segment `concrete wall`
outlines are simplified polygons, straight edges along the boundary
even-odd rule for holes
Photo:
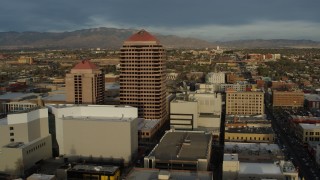
[[[63,149],[60,148],[60,154],[64,154],[71,157],[86,157],[109,158],[124,159],[126,164],[130,161],[133,153],[137,152],[138,144],[138,140],[137,119],[130,121],[116,121],[94,120],[80,120],[76,119],[74,120],[63,120]]]
[[[66,106],[61,106],[59,107],[51,105],[46,106],[48,107],[50,112],[55,115],[56,134],[56,138],[59,145],[59,148],[60,154],[64,154],[64,133],[63,118],[66,117],[70,116],[75,117],[93,117],[91,116],[98,117],[112,117],[116,119],[118,119],[122,117],[125,118],[134,118],[138,117],[138,113],[137,108],[128,106],[119,106],[97,105],[92,105],[76,106],[72,105]]]
[[[11,142],[11,138],[15,142],[22,142],[27,143],[41,137],[45,137],[45,136],[49,135],[48,118],[48,109],[44,108],[25,113],[15,114],[11,114],[7,116],[7,123],[4,123],[0,125],[0,147],[4,146]],[[9,134],[13,132],[13,135]]]
[[[222,110],[222,98],[221,94],[217,93],[209,93],[204,94],[198,93],[200,94],[192,94],[189,96],[196,98],[199,103],[199,113],[211,113],[215,114],[220,115]]]
[[[46,159],[52,156],[52,144],[51,135],[49,134],[48,119],[48,109],[44,108],[36,110],[24,113],[12,114],[7,116],[7,122],[3,119],[0,128],[0,148],[1,146],[0,155],[0,171],[2,171],[13,174],[22,175],[23,171],[33,166],[37,162],[42,159]],[[22,143],[21,145],[14,147],[9,148],[7,145],[16,142]]]
[[[177,129],[190,129],[190,123],[192,123],[193,128],[197,128],[198,127],[197,123],[198,115],[198,102],[194,101],[171,101],[170,106],[170,125]],[[182,125],[177,125],[180,124]]]

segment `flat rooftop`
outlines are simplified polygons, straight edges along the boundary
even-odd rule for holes
[[[229,128],[224,131],[227,133],[241,133],[258,134],[274,134],[272,127],[247,127],[239,128],[241,127],[237,127],[235,128]]]
[[[224,154],[223,161],[238,161],[238,154]]]
[[[47,101],[66,101],[66,94],[51,94],[47,96],[42,98],[42,100]]]
[[[134,120],[136,118],[126,117],[104,117],[98,116],[100,117],[90,116],[65,116],[61,119],[66,120],[75,120],[92,121],[104,121],[121,122],[126,122]]]
[[[260,175],[258,174],[265,175],[281,175],[282,173],[280,168],[281,167],[277,165],[272,163],[252,163],[240,162],[240,167],[239,174],[253,174]]]
[[[226,142],[224,148],[224,158],[229,158],[225,155],[232,154],[237,154],[237,157],[239,161],[244,162],[265,162],[269,163],[273,162],[277,160],[283,160],[284,156],[282,152],[277,144],[259,143],[242,143]]]
[[[0,95],[0,100],[20,100],[31,99],[38,98],[36,97],[40,94],[32,93],[27,93],[13,92],[10,92]]]
[[[73,171],[90,172],[96,172],[112,174],[118,170],[120,168],[117,166],[101,165],[93,165],[83,164],[79,164],[74,166],[70,169]]]
[[[320,95],[318,94],[306,94],[304,95],[306,100],[311,101],[320,101]]]
[[[216,118],[220,118],[220,115],[212,113],[200,113],[199,117],[207,117]]]
[[[238,122],[251,121],[249,122],[254,121],[267,121],[267,119],[263,116],[238,116],[230,115],[226,115],[226,121],[234,121],[236,119]],[[270,124],[270,121],[269,122]]]
[[[40,174],[33,174],[26,179],[31,179],[46,180],[51,180],[55,178],[55,175]]]
[[[165,170],[166,174],[170,174],[170,179],[174,179],[193,180],[197,179],[202,180],[212,180],[212,172],[206,171],[195,171],[175,170],[169,170],[171,171],[166,171]],[[160,174],[164,174],[163,171],[163,170],[154,169],[134,168],[129,174],[126,178],[126,180],[135,180],[154,179],[158,179],[158,175]]]
[[[300,123],[299,125],[304,129],[309,130],[316,129],[320,129],[320,124],[312,124]]]
[[[8,144],[4,147],[11,148],[19,148],[25,145],[24,144],[23,142],[13,142]]]
[[[139,119],[138,128],[138,130],[142,131],[147,130],[151,130],[155,127],[160,123],[160,120],[158,119],[149,120],[147,119]]]
[[[183,131],[168,131],[163,137],[159,143],[155,148],[150,154],[149,156],[155,156],[156,159],[163,160],[190,160],[194,161],[198,159],[207,159],[208,154],[210,154],[208,145],[211,141],[212,135],[208,133],[201,132]]]

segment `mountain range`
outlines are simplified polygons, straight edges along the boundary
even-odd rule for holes
[[[134,33],[138,31],[134,29],[121,29],[101,27],[102,28],[96,28],[79,30],[68,32],[0,32],[0,49],[9,49],[32,48],[41,48],[54,49],[69,48],[73,49],[78,48],[96,48],[119,49],[124,41]],[[221,42],[211,42],[194,38],[188,38],[171,35],[154,34],[166,48],[213,48],[217,46],[228,48],[320,48],[320,42],[308,40],[288,40],[284,39],[264,40],[260,39],[254,40],[244,40]]]

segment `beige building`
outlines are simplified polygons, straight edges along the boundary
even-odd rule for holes
[[[138,113],[137,108],[128,106],[95,105],[48,105],[49,110],[55,117],[56,137],[59,147],[59,154],[70,159],[72,161],[89,158],[105,160],[112,159],[121,161],[123,160],[125,164],[129,163],[137,152],[138,148]]]
[[[93,63],[88,60],[83,60],[72,68],[70,73],[66,75],[66,90],[67,94],[66,101],[67,103],[82,104],[103,104],[104,102],[104,75],[100,69]]]
[[[217,84],[215,83],[221,84],[226,82],[226,76],[224,72],[211,72],[207,74],[206,77],[206,83],[208,83]]]
[[[168,119],[167,118],[166,85],[165,53],[165,51],[163,47],[156,38],[143,29],[137,33],[133,35],[125,41],[121,49],[120,62],[121,67],[120,70],[120,104],[133,106],[138,108],[139,112],[139,117],[146,119],[161,119],[161,124]]]
[[[272,93],[272,101],[273,107],[303,107],[304,105],[304,93],[301,91],[278,91],[274,90]]]
[[[189,99],[184,99],[185,95],[183,94],[177,95],[175,100],[171,101],[170,106],[170,116],[169,116],[171,128],[177,129],[190,130],[200,130],[198,129],[205,130],[203,129],[219,132],[221,121],[222,101],[222,97],[220,93],[193,93],[187,95]]]
[[[272,127],[246,127],[242,128],[236,127],[238,128],[226,128],[225,133],[225,141],[242,142],[256,142],[273,143],[275,135],[272,129]]]
[[[226,91],[226,114],[237,115],[263,115],[264,113],[264,96],[263,92],[246,91],[246,92]]]
[[[52,144],[51,135],[49,134],[48,119],[48,110],[44,108],[39,109],[31,110],[14,114],[7,115],[7,117],[0,119],[0,172],[3,172],[20,176],[24,175],[24,171],[30,168],[40,161],[44,159],[50,158],[52,155]]]
[[[24,56],[20,56],[18,60],[18,63],[21,64],[32,64],[33,62],[33,58],[31,57]]]
[[[297,134],[300,139],[303,143],[316,142],[320,142],[320,124],[312,124],[300,123],[297,127]]]

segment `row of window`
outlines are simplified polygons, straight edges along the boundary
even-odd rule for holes
[[[320,135],[320,132],[305,132],[305,135],[309,135],[307,134],[312,135]]]
[[[35,151],[40,148],[41,148],[47,144],[44,142],[42,143],[41,143],[38,145],[29,150],[27,150],[27,154],[31,153]]]
[[[318,142],[320,139],[319,137],[309,137],[309,141],[314,141]],[[308,137],[305,137],[305,141],[308,141]]]
[[[235,137],[237,138],[234,137],[230,138],[232,137],[228,137],[228,140],[268,140],[269,142],[270,138],[268,137],[264,138],[266,137],[261,138],[259,136],[258,138],[256,137],[248,137],[250,138],[246,137]]]

